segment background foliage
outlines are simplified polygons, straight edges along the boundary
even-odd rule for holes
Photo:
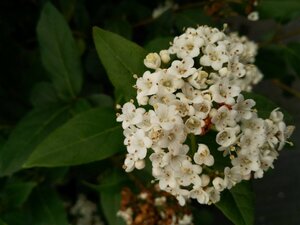
[[[110,1],[58,0],[49,1],[43,0],[0,1],[0,46],[1,51],[0,102],[0,224],[19,225],[29,224],[36,225],[69,224],[68,204],[74,204],[79,193],[84,193],[91,199],[99,204],[99,213],[109,225],[123,224],[120,219],[114,218],[120,203],[120,190],[124,183],[132,183],[133,180],[120,170],[111,168],[121,168],[125,151],[121,128],[115,121],[115,103],[121,103],[135,96],[133,74],[141,75],[145,69],[142,62],[146,53],[167,47],[172,37],[180,33],[184,27],[207,24],[221,28],[224,22],[229,23],[229,29],[248,35],[258,41],[260,47],[257,63],[267,79],[283,90],[283,94],[292,98],[300,98],[300,93],[292,87],[300,75],[300,13],[300,2],[296,0],[283,1],[279,0],[261,0],[256,7],[254,1],[238,0],[196,1],[174,1],[174,7],[167,10],[157,18],[152,17],[152,10],[165,3],[161,1],[119,0]],[[221,224],[249,225],[254,224],[253,194],[249,183],[244,183],[222,195],[222,201],[214,207],[201,206],[194,204],[196,214],[202,216],[195,216],[196,224]],[[258,107],[267,111],[277,105],[258,95],[248,94],[258,102]],[[245,19],[251,11],[258,11],[262,20],[255,22]],[[139,174],[135,179],[148,176]]]

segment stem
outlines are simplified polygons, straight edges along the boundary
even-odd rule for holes
[[[191,150],[192,155],[194,155],[195,154],[197,150],[196,139],[194,134],[190,134],[189,136],[190,140]]]
[[[286,91],[291,94],[300,99],[300,92],[286,85],[279,80],[278,79],[274,79],[272,80],[273,84],[274,84],[283,90]]]

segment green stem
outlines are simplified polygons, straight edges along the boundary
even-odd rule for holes
[[[190,142],[190,147],[192,155],[194,155],[196,153],[197,149],[196,139],[194,134],[189,134]]]

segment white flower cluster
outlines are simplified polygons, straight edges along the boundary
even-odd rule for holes
[[[146,56],[144,63],[151,71],[146,71],[136,82],[138,105],[147,107],[136,107],[132,101],[124,104],[122,108],[122,113],[118,115],[117,120],[122,123],[128,153],[124,163],[125,171],[130,172],[135,168],[140,169],[144,168],[147,154],[152,162],[152,172],[161,189],[173,194],[183,206],[186,199],[193,198],[202,204],[210,204],[219,201],[221,191],[232,187],[243,180],[248,180],[252,175],[256,178],[262,177],[264,171],[273,166],[274,161],[293,129],[292,125],[287,127],[283,121],[283,115],[277,108],[273,111],[268,119],[259,118],[255,108],[255,100],[244,98],[240,91],[249,91],[262,77],[261,73],[253,63],[257,48],[255,44],[244,37],[240,37],[236,34],[227,35],[218,29],[200,25],[197,29],[189,28],[181,35],[175,38],[170,48],[159,53],[151,53]],[[218,145],[218,152],[201,142],[201,138],[208,132],[217,132],[215,140]],[[215,171],[215,165],[214,154],[222,154],[230,159],[231,163],[221,171]]]
[[[77,217],[76,224],[77,225],[104,225],[103,221],[102,221],[97,212],[97,205],[87,199],[85,195],[81,194],[80,194],[75,204],[71,209],[70,211],[72,215]]]

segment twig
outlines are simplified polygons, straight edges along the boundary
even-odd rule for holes
[[[272,83],[280,88],[285,91],[300,99],[300,92],[290,87],[283,83],[279,80],[278,79],[274,79],[273,78]]]

